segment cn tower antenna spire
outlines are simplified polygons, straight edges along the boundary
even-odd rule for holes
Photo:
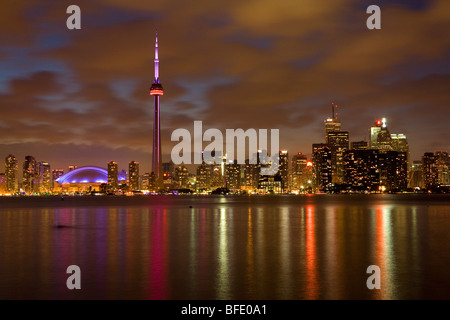
[[[155,56],[154,60],[155,66],[155,70],[154,74],[155,78],[155,83],[159,83],[159,62],[158,45],[158,33],[156,29],[155,49]]]

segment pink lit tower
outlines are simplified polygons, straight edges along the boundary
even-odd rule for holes
[[[155,181],[155,185],[158,189],[162,188],[163,176],[162,166],[161,147],[160,124],[160,106],[159,102],[160,98],[163,94],[163,88],[160,82],[159,75],[159,69],[158,46],[158,36],[156,32],[155,52],[154,65],[155,63],[154,76],[154,81],[150,88],[150,95],[154,97],[154,115],[153,138],[153,144],[152,167],[152,171],[154,175]]]

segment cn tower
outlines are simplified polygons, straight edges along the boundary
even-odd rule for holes
[[[156,32],[155,50],[154,67],[154,81],[150,89],[150,95],[154,97],[154,111],[153,134],[153,143],[152,166],[152,171],[155,176],[155,184],[158,189],[162,188],[162,179],[163,175],[162,168],[161,147],[160,124],[160,107],[159,102],[160,98],[163,94],[163,88],[160,82],[159,77],[159,68],[158,45],[158,36]]]

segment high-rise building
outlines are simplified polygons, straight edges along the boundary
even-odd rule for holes
[[[52,188],[56,187],[55,186],[55,181],[60,177],[64,175],[64,171],[61,169],[53,169],[52,172]]]
[[[112,161],[111,160],[108,164],[108,189],[109,191],[113,191],[118,189],[118,165],[116,162]]]
[[[152,171],[155,175],[155,180],[156,188],[160,190],[163,186],[163,173],[162,164],[161,147],[160,124],[160,104],[159,102],[160,98],[163,94],[163,87],[160,82],[159,73],[159,64],[158,41],[158,37],[156,33],[155,49],[154,66],[154,81],[150,89],[150,95],[154,97],[154,111],[153,134],[153,143],[152,166]]]
[[[225,165],[225,175],[226,187],[230,190],[235,191],[235,192],[240,190],[241,186],[241,165],[237,163],[237,160],[232,161],[231,159],[230,162]]]
[[[424,187],[429,190],[434,188],[437,187],[438,183],[438,172],[437,161],[436,157],[433,153],[429,152],[423,154],[422,161],[422,167],[423,173]]]
[[[241,189],[251,192],[252,192],[256,191],[258,187],[258,183],[260,175],[260,169],[257,163],[250,163],[250,159],[246,159],[244,164],[243,167],[243,176],[242,180]]]
[[[325,128],[325,143],[328,143],[328,134],[329,132],[333,132],[340,131],[341,129],[341,123],[340,119],[338,119],[336,110],[337,106],[333,101],[332,106],[332,117],[327,118],[324,122]]]
[[[322,191],[328,191],[331,189],[332,181],[331,158],[331,150],[327,144],[313,144],[313,153],[312,157],[313,165],[313,185],[315,190]]]
[[[207,192],[210,190],[211,174],[211,169],[210,165],[207,165],[203,160],[202,164],[197,167],[196,184],[196,192]]]
[[[439,185],[450,185],[450,156],[448,152],[444,151],[436,151],[435,154],[438,176],[437,180]]]
[[[163,172],[163,183],[164,189],[168,190],[172,189],[173,185],[174,175],[174,169],[175,167],[173,162],[171,160],[170,162],[166,162],[162,164]]]
[[[327,133],[328,140],[328,145],[331,151],[331,156],[332,178],[332,183],[342,184],[344,181],[345,172],[344,169],[344,152],[349,149],[349,135],[348,131],[331,131]]]
[[[307,164],[307,159],[306,155],[305,155],[300,152],[299,152],[292,157],[291,164],[290,185],[291,190],[300,190],[303,184],[303,171]]]
[[[385,151],[379,150],[379,160],[380,182],[381,191],[403,191],[407,189],[407,174],[408,170],[407,157],[407,153],[403,152],[391,151]]]
[[[136,191],[140,189],[139,177],[139,162],[133,161],[132,160],[129,164],[129,189],[132,191]]]
[[[10,154],[6,157],[5,162],[6,187],[6,193],[14,193],[18,191],[18,162],[15,156]]]
[[[148,191],[150,191],[150,173],[147,172],[142,175],[141,180],[142,189]]]
[[[177,189],[187,189],[190,187],[189,184],[189,172],[186,166],[182,165],[180,165],[175,167],[175,171],[174,184]]]
[[[372,149],[359,149],[355,150],[351,149],[346,151],[344,155],[345,183],[348,184],[351,190],[363,192],[371,192],[378,191],[380,183],[379,160],[379,154],[378,150]]]
[[[37,163],[34,157],[32,156],[26,156],[25,159],[23,166],[22,183],[22,187],[25,193],[30,194],[34,193],[36,188],[39,184],[39,173]]]
[[[47,162],[39,162],[38,166],[39,168],[39,192],[44,193],[51,193],[53,189],[52,186],[52,174],[50,164]]]
[[[69,165],[68,168],[68,172],[70,172],[78,168],[77,165]]]
[[[382,127],[382,120],[378,120],[374,123],[376,124],[370,128],[370,142],[369,147],[372,149],[378,149],[377,138],[378,138],[378,134],[380,131]],[[384,120],[386,119],[384,118],[383,118]]]
[[[424,186],[423,174],[422,161],[418,160],[420,161],[413,161],[411,168],[411,169],[408,174],[408,188],[423,188]]]
[[[288,151],[286,150],[281,150],[279,153],[279,167],[277,175],[278,174],[279,174],[281,178],[281,191],[284,193],[288,191],[289,189],[289,158]]]

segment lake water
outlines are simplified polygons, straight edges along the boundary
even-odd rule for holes
[[[450,195],[406,195],[321,195],[287,196],[206,196],[64,197],[42,197],[0,198],[0,299],[245,299],[450,299]],[[81,270],[81,290],[69,290],[66,286],[68,265],[78,265]],[[379,265],[381,273],[381,290],[368,290],[366,268],[371,265]]]

